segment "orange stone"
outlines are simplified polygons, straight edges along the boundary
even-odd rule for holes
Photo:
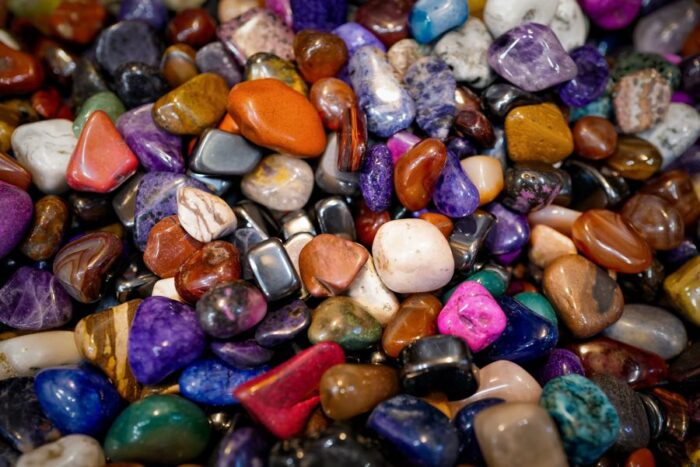
[[[567,122],[559,108],[551,103],[543,103],[543,104],[520,106],[509,112],[505,121],[505,132],[509,157],[515,162],[528,161],[539,161],[552,164],[561,161],[572,153],[574,149],[573,137]]]
[[[167,278],[174,277],[182,264],[194,253],[202,248],[204,244],[190,236],[181,226],[176,215],[164,218],[151,229],[143,256],[144,263],[150,270],[161,278]]]
[[[238,83],[229,93],[227,109],[240,128],[242,136],[256,144],[281,152],[303,157],[318,157],[326,148],[326,135],[317,111],[308,99],[279,80],[270,78]]]
[[[394,182],[395,190],[401,204],[411,211],[416,211],[424,208],[429,204],[434,186],[446,162],[447,156],[447,149],[441,141],[429,137],[411,148],[407,153],[400,157],[395,166],[394,173]]]
[[[53,34],[65,40],[81,44],[88,44],[94,39],[98,32],[102,30],[107,14],[105,7],[97,0],[71,0],[69,1],[61,1],[51,14],[49,20],[50,27]]]
[[[410,295],[401,305],[399,310],[386,327],[382,336],[382,346],[386,354],[393,358],[397,358],[402,349],[420,338],[436,334],[437,324],[437,317],[442,307],[441,302],[433,295],[425,293]]]
[[[221,121],[218,126],[218,129],[234,134],[240,134],[240,129],[233,118],[232,118],[230,114],[226,113]]]
[[[450,218],[440,213],[436,213],[428,212],[420,215],[419,218],[425,220],[429,222],[439,229],[444,236],[448,239],[453,230],[454,225]]]
[[[305,287],[312,296],[319,297],[335,296],[345,291],[350,285],[370,256],[366,249],[358,244],[335,235],[327,234],[322,234],[315,237],[301,250],[299,258],[300,275]]]
[[[324,78],[314,83],[310,91],[309,99],[318,112],[323,122],[324,126],[330,130],[339,130],[343,115],[346,109],[354,105],[356,101],[356,97],[354,92],[348,84],[336,78]]]
[[[299,70],[306,81],[313,83],[323,78],[334,77],[348,60],[348,51],[345,42],[339,37],[333,34],[310,30],[302,30],[295,35],[293,46],[295,56]]]
[[[26,191],[29,187],[31,183],[31,174],[13,158],[4,154],[5,153],[0,152],[0,181],[2,181],[16,186]]]

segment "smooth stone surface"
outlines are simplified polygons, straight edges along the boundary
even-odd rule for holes
[[[35,261],[42,261],[49,260],[59,249],[66,230],[70,213],[68,205],[62,198],[54,195],[47,195],[36,201],[34,205],[34,214],[32,224],[25,237],[20,247],[24,255]]]
[[[313,173],[308,163],[295,157],[279,154],[275,154],[264,158],[253,171],[243,177],[241,184],[241,190],[246,197],[268,208],[281,211],[293,211],[303,208],[309,200],[313,187]]]
[[[159,67],[144,63],[138,62],[128,62],[118,67],[115,72],[114,83],[114,87],[121,100],[127,108],[133,108],[154,102],[169,89],[168,84],[161,75]]]
[[[524,1],[513,4],[507,0],[489,0],[484,7],[483,14],[484,21],[495,38],[513,28],[529,21],[546,25],[552,21],[556,12],[558,2],[550,0],[543,1],[531,0]]]
[[[18,126],[12,134],[12,148],[17,161],[31,172],[33,182],[44,194],[60,194],[68,190],[66,179],[66,169],[77,143],[77,139],[73,133],[71,121],[63,119],[51,119]]]
[[[204,73],[214,73],[222,76],[230,87],[241,81],[242,77],[234,58],[230,55],[221,42],[215,41],[208,44],[198,50],[195,57],[195,62],[198,69]]]
[[[57,366],[79,364],[81,357],[74,341],[74,333],[70,331],[49,331],[45,332],[23,335],[0,341],[0,380],[25,376],[32,376],[42,369]]]
[[[414,2],[411,0],[392,0],[388,1],[378,0],[372,0],[367,2],[358,9],[356,15],[357,22],[366,28],[381,40],[385,46],[390,47],[397,42],[408,37],[409,33],[408,17]]]
[[[530,246],[528,253],[529,260],[535,265],[541,268],[544,268],[559,257],[577,253],[576,247],[570,238],[554,229],[543,224],[537,224],[531,229]]]
[[[565,104],[574,107],[582,107],[594,101],[604,95],[609,81],[609,74],[608,65],[603,55],[596,49],[592,46],[581,46],[570,52],[570,56],[575,62],[578,72],[576,77],[558,87],[558,92],[560,97]]]
[[[502,202],[505,206],[522,213],[539,210],[555,201],[565,187],[567,177],[564,172],[553,168],[546,164],[534,162],[518,164],[506,170],[504,195]]]
[[[409,25],[413,36],[419,43],[424,44],[431,42],[447,31],[460,26],[467,20],[469,13],[469,9],[467,4],[459,0],[449,0],[445,1],[435,0],[419,0],[412,8],[409,18]]]
[[[373,46],[383,52],[386,52],[386,47],[372,32],[356,22],[347,22],[333,29],[332,33],[340,37],[345,42],[350,58],[361,48],[365,46]]]
[[[245,175],[253,171],[262,157],[262,150],[254,145],[247,142],[242,136],[233,134],[219,129],[207,129],[203,133],[192,153],[189,163],[189,168],[197,173],[218,176]]]
[[[329,341],[336,342],[345,350],[351,351],[368,349],[381,338],[382,328],[380,323],[374,318],[358,303],[348,297],[330,297],[321,303],[314,311],[312,315],[312,321],[307,333],[309,340],[313,343]]]
[[[503,169],[499,161],[494,157],[478,155],[462,159],[460,164],[469,179],[476,187],[479,193],[479,205],[482,206],[494,200],[500,193],[504,186],[504,180]]]
[[[609,120],[596,116],[585,116],[578,120],[572,129],[572,133],[574,142],[574,150],[576,154],[586,159],[593,160],[605,159],[614,154],[618,141],[618,136],[614,126]]]
[[[486,248],[493,254],[498,255],[513,252],[523,247],[527,242],[530,235],[530,231],[527,219],[524,215],[512,211],[505,207],[499,203],[495,202],[486,206],[486,210],[495,217],[495,225],[488,231],[485,242]]]
[[[645,193],[656,195],[670,202],[680,213],[686,226],[692,225],[700,216],[700,206],[699,199],[687,172],[683,170],[668,170],[650,181],[639,190]]]
[[[487,398],[467,404],[458,411],[451,423],[457,428],[460,441],[460,445],[458,461],[460,462],[475,463],[484,461],[480,446],[476,436],[475,427],[475,418],[478,413],[488,408],[506,402],[502,399],[498,398]]]
[[[244,76],[244,81],[250,81],[259,79],[272,78],[277,79],[283,82],[293,89],[304,95],[308,95],[308,87],[305,81],[291,62],[282,59],[272,54],[261,52],[253,55],[246,61]],[[297,57],[297,60],[301,61],[303,57]],[[335,39],[341,42],[340,39]]]
[[[268,434],[261,429],[254,427],[242,427],[231,430],[225,434],[212,457],[211,465],[214,467],[219,467],[255,465],[264,465],[269,456],[269,449],[271,442]]]
[[[637,133],[650,129],[663,118],[669,107],[671,95],[671,89],[667,80],[655,69],[644,69],[626,75],[616,83],[613,92],[613,104],[616,118],[622,133]]]
[[[654,127],[637,135],[641,138],[650,142],[660,151],[663,158],[662,168],[665,168],[692,146],[700,135],[700,117],[697,112],[693,108],[686,104],[673,102],[668,107],[668,109],[663,117]]]
[[[99,467],[105,465],[105,457],[102,448],[97,440],[89,436],[81,435],[69,435],[61,438],[56,441],[49,443],[21,456],[17,461],[17,467]]]
[[[585,0],[580,2],[583,10],[591,19],[595,24],[607,30],[616,30],[621,29],[629,25],[639,13],[643,2],[639,0],[629,0],[610,2],[611,1],[589,0]]]
[[[395,162],[394,171],[394,188],[397,196],[402,205],[411,211],[417,211],[427,207],[437,182],[447,162],[447,150],[443,143],[436,139],[430,138],[418,143],[412,147]],[[456,178],[453,166],[449,177]],[[459,181],[463,181],[460,176]]]
[[[393,165],[391,152],[387,145],[381,144],[376,144],[368,148],[360,169],[360,174],[359,183],[363,199],[370,210],[376,212],[384,211],[390,207],[393,193]]]
[[[235,281],[241,277],[241,255],[239,251],[233,244],[223,241],[214,241],[207,244],[201,249],[192,254],[183,264],[175,277],[176,290],[183,299],[190,303],[194,303],[198,300],[208,291],[219,284]]]
[[[153,66],[158,66],[162,50],[162,46],[155,32],[147,24],[140,21],[120,21],[101,32],[96,42],[95,56],[98,62],[110,75],[114,76],[117,69],[122,65],[132,62],[139,62]]]
[[[636,180],[647,180],[660,168],[663,162],[663,157],[655,146],[647,141],[635,136],[623,136],[618,139],[617,147],[611,156],[606,161],[607,166],[626,178]]]
[[[274,351],[263,347],[253,339],[234,342],[213,342],[210,346],[213,353],[223,361],[232,367],[244,370],[259,368],[270,360],[274,355]]]
[[[458,158],[452,151],[448,151],[445,165],[435,183],[432,195],[432,200],[436,207],[441,213],[453,218],[462,218],[470,215],[478,208],[480,200],[479,191],[464,171],[460,163]]]
[[[206,333],[218,338],[229,338],[253,328],[264,318],[267,311],[267,304],[260,290],[246,281],[240,281],[222,283],[213,287],[201,297],[196,306],[197,318],[200,326]]]
[[[319,390],[321,405],[325,414],[333,420],[345,420],[370,411],[379,403],[396,395],[400,389],[399,381],[396,370],[390,367],[381,365],[355,364],[341,364],[333,367],[324,373],[319,384]]]
[[[561,161],[572,153],[574,149],[573,137],[566,120],[558,107],[550,102],[545,104],[528,105],[517,107],[508,113],[505,122],[505,133],[507,144],[508,156],[515,162],[539,161],[551,164]],[[539,138],[532,138],[536,134]]]
[[[239,403],[233,395],[233,391],[240,385],[253,378],[267,371],[266,366],[251,370],[240,370],[227,365],[217,359],[207,358],[193,363],[185,368],[179,378],[179,386],[182,396],[196,403],[211,406],[227,406]]]
[[[391,290],[398,293],[414,293],[431,291],[446,285],[452,277],[454,270],[454,261],[449,244],[439,229],[428,222],[420,219],[402,219],[388,222],[379,228],[372,247],[372,255],[377,272],[383,283]],[[425,273],[418,278],[413,272],[419,268]]]
[[[464,404],[489,398],[500,398],[509,402],[525,402],[538,403],[542,389],[536,380],[525,370],[515,363],[505,360],[501,360],[489,364],[481,368],[479,372],[479,387],[474,395],[458,404],[461,408]]]
[[[700,21],[700,9],[694,1],[683,0],[671,3],[641,19],[634,28],[633,37],[634,47],[637,51],[664,54],[671,54],[677,52],[682,45],[686,37]]]
[[[428,56],[417,60],[407,69],[403,77],[406,88],[416,105],[416,123],[428,136],[442,140],[446,138],[452,125],[456,111],[454,100],[456,85],[455,77],[447,63],[435,56]]]
[[[31,173],[26,169],[14,158],[8,156],[1,152],[0,153],[0,181],[17,186],[19,188],[26,191],[31,184]]]
[[[359,190],[359,172],[341,172],[338,167],[339,145],[338,135],[334,133],[329,136],[326,148],[316,169],[315,176],[315,182],[323,191],[331,194],[346,195],[353,195]]]
[[[324,78],[330,78],[336,75],[346,63],[348,59],[348,54],[347,47],[344,41],[337,36],[332,34],[314,31],[301,31],[295,35],[294,44],[295,57],[299,66],[299,71],[306,81],[313,83]]]
[[[227,49],[236,59],[240,65],[244,65],[249,57],[259,52],[271,53],[287,61],[293,58],[292,44],[293,40],[293,31],[276,15],[268,9],[259,8],[260,3],[246,11],[233,15],[231,20],[223,21],[217,31],[217,36]]]
[[[663,198],[657,196],[640,193],[628,199],[623,206],[620,213],[641,235],[654,250],[670,250],[680,245],[683,240],[684,223],[680,212]]]
[[[401,303],[399,310],[385,328],[382,335],[382,347],[385,353],[392,358],[396,358],[404,348],[422,337],[434,335],[437,329],[436,320],[442,306],[441,302],[433,295],[424,293],[411,295]]]
[[[369,257],[367,250],[359,244],[350,241],[337,235],[321,234],[310,241],[301,251],[299,258],[300,276],[305,287],[312,295],[317,297],[338,295],[347,290]]]
[[[697,256],[692,259],[688,260],[685,264],[665,279],[663,284],[664,290],[671,300],[673,305],[681,314],[685,318],[696,325],[700,323],[700,313],[698,313],[700,301],[700,295],[698,287],[698,275],[700,272],[700,256]]]
[[[389,290],[380,279],[375,267],[373,259],[370,255],[367,260],[353,280],[346,293],[352,299],[363,307],[374,318],[384,327],[395,315],[399,309],[399,302],[394,293]]]
[[[577,0],[560,0],[552,20],[549,25],[566,51],[568,52],[585,44],[589,31],[589,22],[587,17],[583,12]]]
[[[410,37],[399,41],[390,47],[386,53],[387,59],[397,75],[398,79],[402,79],[408,68],[416,61],[429,54],[429,46],[420,44]]]
[[[566,349],[555,349],[551,351],[546,360],[539,369],[537,376],[540,383],[544,385],[551,380],[560,376],[571,374],[576,374],[585,376],[585,371],[579,357],[571,351]]]
[[[177,216],[170,216],[161,220],[151,229],[143,256],[143,261],[149,269],[161,278],[170,278],[175,276],[181,266],[193,253],[202,248],[203,244],[192,237],[185,231],[178,220]]]
[[[100,110],[108,114],[114,124],[122,113],[126,112],[124,106],[116,95],[111,92],[101,92],[92,95],[81,106],[74,120],[73,129],[75,136],[79,137],[84,126],[91,114],[96,110]]]
[[[225,201],[217,196],[205,191],[185,186],[178,189],[176,198],[179,223],[186,232],[199,242],[207,243],[232,233],[237,228],[237,220],[233,211]]]
[[[291,303],[273,311],[269,311],[263,320],[257,327],[255,333],[255,340],[261,345],[268,347],[275,347],[291,341],[298,335],[307,329],[311,322],[311,313],[309,309],[303,301],[297,299]]]
[[[494,40],[482,21],[475,17],[470,17],[460,28],[447,33],[435,44],[434,53],[450,66],[457,81],[462,82],[477,89],[482,89],[489,85],[495,78],[494,74],[488,64],[487,57],[488,48]]]

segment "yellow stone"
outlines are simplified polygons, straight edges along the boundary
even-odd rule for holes
[[[679,269],[667,277],[664,281],[664,289],[672,303],[685,318],[696,325],[700,325],[700,256],[697,256],[688,261]]]
[[[505,121],[505,132],[509,157],[514,161],[539,161],[552,164],[561,161],[572,153],[574,148],[572,134],[565,118],[557,106],[551,103],[532,105],[518,107],[509,112]]]
[[[261,52],[253,55],[248,59],[245,68],[245,80],[248,81],[267,78],[272,78],[277,79],[283,82],[293,89],[304,95],[308,95],[308,86],[295,67],[292,63],[273,54]]]

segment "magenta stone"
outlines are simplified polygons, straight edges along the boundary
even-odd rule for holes
[[[578,0],[579,3],[583,10],[592,22],[604,29],[611,30],[621,29],[631,24],[641,10],[642,0]]]
[[[3,219],[0,223],[0,258],[4,257],[14,249],[22,239],[31,222],[33,214],[33,206],[31,198],[26,192],[15,186],[4,182],[0,182],[0,212],[2,212]]]
[[[400,157],[404,155],[410,149],[421,141],[421,138],[407,131],[400,131],[389,138],[386,144],[391,153],[393,165],[395,165]]]

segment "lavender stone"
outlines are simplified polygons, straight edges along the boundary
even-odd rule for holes
[[[566,104],[573,107],[582,107],[594,101],[604,95],[609,79],[610,74],[607,63],[603,55],[600,54],[597,49],[591,46],[582,46],[572,51],[570,55],[576,64],[578,71],[577,76],[570,81],[559,86],[558,90],[561,100]]]
[[[585,372],[581,361],[577,355],[570,351],[565,349],[553,349],[550,353],[546,360],[541,367],[538,374],[538,380],[543,387],[549,381],[557,377],[570,374],[577,374],[585,376]]]
[[[556,36],[548,26],[536,23],[526,23],[512,29],[495,39],[488,51],[488,63],[498,74],[513,84],[527,91],[533,92],[540,91],[575,78],[577,74],[576,64],[563,48]]]
[[[386,210],[390,207],[393,190],[393,166],[391,153],[388,147],[384,144],[377,144],[370,147],[367,151],[361,167],[359,180],[362,196],[369,209],[375,212],[380,212]]]
[[[311,313],[307,305],[301,300],[298,299],[283,307],[268,313],[265,318],[256,329],[255,336],[256,341],[261,345],[267,347],[275,347],[289,342],[308,328],[311,322]]]
[[[169,375],[193,362],[202,354],[205,348],[205,336],[198,324],[194,310],[188,305],[163,297],[150,297],[143,300],[139,306],[133,320],[128,339],[128,359],[135,378],[143,384],[157,384]]]
[[[72,305],[69,295],[54,276],[49,272],[24,266],[20,268],[14,273],[0,290],[0,323],[16,329],[36,331],[58,327],[67,323],[72,318]]]
[[[471,214],[478,208],[479,202],[479,193],[476,187],[471,181],[463,170],[459,160],[455,154],[448,150],[446,163],[437,181],[433,191],[433,201],[439,212],[453,218],[459,218],[467,216]]]
[[[211,460],[209,466],[214,467],[251,466],[266,466],[273,441],[269,435],[261,429],[254,427],[242,427],[229,432],[224,436]]]
[[[345,43],[347,47],[350,58],[362,47],[370,45],[379,49],[383,52],[386,52],[386,48],[384,44],[366,28],[355,22],[351,22],[340,25],[331,32],[341,38]]]
[[[181,173],[185,171],[184,159],[182,155],[182,141],[180,136],[172,134],[158,127],[152,117],[153,104],[147,104],[131,110],[121,115],[117,122],[117,128],[127,144],[137,157],[146,171],[174,172]]]
[[[454,120],[456,112],[455,99],[456,83],[453,73],[447,64],[439,58],[434,56],[429,56],[417,60],[406,71],[404,78],[408,91],[415,103],[417,112],[416,119],[417,125],[431,137],[443,140],[447,137]]]
[[[33,216],[33,204],[29,195],[24,191],[10,184],[0,181],[0,210],[3,214],[2,222],[0,222],[0,258],[4,257],[14,249],[23,238],[26,231],[29,227]]]
[[[140,21],[120,21],[101,32],[96,42],[95,56],[98,62],[110,75],[114,76],[116,71],[123,65],[134,62],[141,63],[155,67],[159,66],[162,53],[162,44],[155,32],[147,24]]]
[[[297,32],[306,29],[311,29],[323,31],[329,31],[340,25],[344,22],[347,15],[347,0],[291,0],[290,2],[292,13],[294,31]]]
[[[144,22],[157,30],[162,30],[165,26],[168,20],[168,11],[162,0],[122,0],[120,6],[118,17],[119,21],[126,20],[135,20]]]
[[[267,348],[263,347],[253,339],[237,342],[213,342],[211,345],[212,352],[222,360],[228,364],[236,368],[243,369],[255,368],[268,362],[274,356],[274,351]]]
[[[529,240],[530,230],[526,216],[512,211],[508,209],[500,203],[491,203],[485,209],[496,217],[496,223],[487,236],[486,241],[486,247],[493,255],[501,255],[513,252],[524,247]]]
[[[198,68],[201,73],[210,72],[218,74],[225,79],[230,88],[242,80],[242,75],[235,61],[227,51],[221,42],[216,41],[208,44],[197,51],[195,58],[195,62]]]

